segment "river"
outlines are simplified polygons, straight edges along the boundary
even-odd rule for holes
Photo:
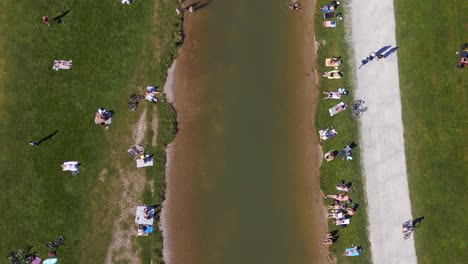
[[[186,38],[177,60],[172,88],[178,119],[179,132],[168,152],[167,192],[163,210],[164,248],[165,259],[168,264],[289,263],[325,263],[327,253],[319,242],[324,233],[323,210],[318,202],[320,194],[318,184],[319,155],[313,124],[316,96],[313,68],[313,3],[302,13],[289,10],[286,0],[217,0],[201,3],[202,7],[193,13],[186,12],[184,23]]]

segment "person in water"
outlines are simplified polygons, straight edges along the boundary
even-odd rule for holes
[[[300,4],[296,3],[292,3],[288,5],[288,6],[291,10],[298,11],[302,12],[302,6]]]

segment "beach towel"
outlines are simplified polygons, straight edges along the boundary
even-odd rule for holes
[[[355,247],[351,248],[346,248],[345,251],[345,255],[348,256],[359,256],[360,254],[360,250],[359,250]]]
[[[334,20],[330,21],[323,21],[322,23],[323,27],[327,27],[334,28],[336,27],[336,21]]]
[[[337,114],[346,109],[347,105],[343,102],[341,102],[337,104],[336,105],[329,109],[329,112],[330,116],[333,116]]]
[[[135,223],[136,224],[149,225],[153,225],[154,221],[154,217],[152,218],[147,219],[143,216],[145,215],[144,212],[145,208],[148,208],[145,206],[137,206],[136,210]]]
[[[350,223],[350,219],[338,219],[335,224],[339,226],[342,225],[348,225]]]
[[[57,262],[57,258],[50,258],[52,259],[47,259],[43,261],[43,264],[56,264]]]

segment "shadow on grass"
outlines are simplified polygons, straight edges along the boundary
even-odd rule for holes
[[[412,226],[414,227],[418,227],[418,229],[421,225],[422,219],[423,221],[425,217],[424,216],[420,216],[422,217],[419,217],[415,219],[412,222]]]

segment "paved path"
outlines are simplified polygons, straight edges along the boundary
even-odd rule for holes
[[[352,28],[352,40],[356,64],[357,78],[357,90],[356,98],[365,100],[369,110],[361,118],[361,146],[367,193],[370,237],[373,263],[377,264],[394,263],[410,264],[417,263],[413,238],[404,241],[401,231],[401,224],[411,218],[411,207],[408,188],[405,157],[399,83],[397,57],[396,52],[379,61],[375,59],[357,70],[362,59],[369,55],[372,50],[376,52],[385,46],[393,45],[382,54],[388,53],[391,48],[396,46],[395,31],[395,22],[393,0],[352,0],[350,4]]]

